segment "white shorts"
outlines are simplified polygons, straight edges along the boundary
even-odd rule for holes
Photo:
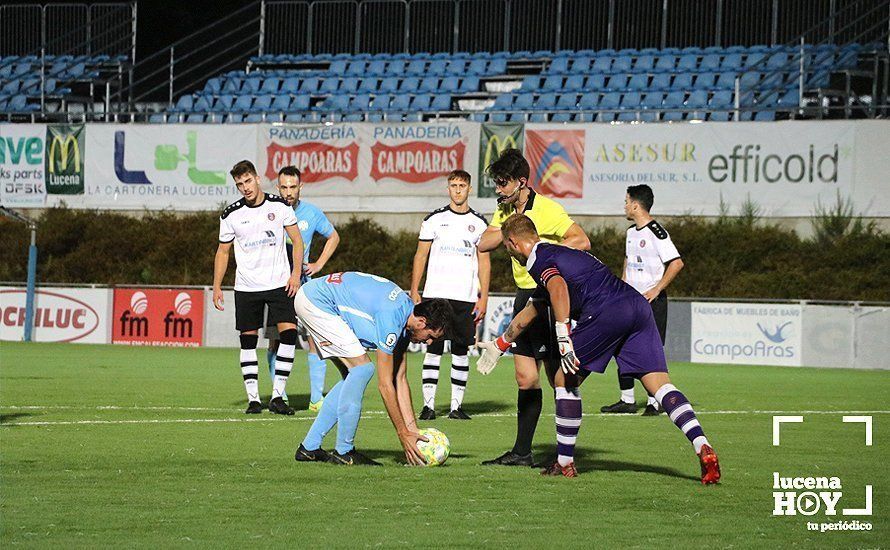
[[[294,306],[297,317],[315,341],[320,355],[323,359],[335,357],[340,358],[347,358],[360,357],[366,353],[365,349],[346,322],[338,315],[323,311],[308,299],[301,286],[294,299]]]

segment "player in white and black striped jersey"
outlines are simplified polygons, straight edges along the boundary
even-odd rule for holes
[[[446,298],[451,303],[454,314],[451,342],[451,397],[449,419],[470,419],[462,407],[469,371],[468,348],[475,343],[475,326],[485,316],[490,278],[490,254],[477,251],[477,244],[488,223],[482,215],[469,207],[468,198],[472,188],[470,174],[462,170],[455,170],[447,177],[447,187],[450,199],[449,205],[431,212],[422,222],[417,250],[414,258],[410,296],[417,303],[423,299]],[[434,405],[441,360],[444,350],[444,339],[428,347],[422,370],[422,388],[424,403],[420,416],[421,421],[435,419]],[[422,299],[418,288],[426,267],[427,274]]]
[[[628,186],[625,201],[625,213],[628,220],[635,222],[626,231],[626,253],[622,279],[646,297],[651,306],[663,345],[665,341],[668,303],[666,289],[683,267],[684,263],[668,232],[651,216],[650,211],[654,203],[654,195],[649,185]],[[619,375],[620,401],[600,408],[602,413],[637,413],[637,408],[634,396],[634,378]],[[656,415],[660,413],[657,400],[650,394],[643,416]]]
[[[258,388],[258,363],[256,350],[258,339],[258,329],[265,326],[264,309],[269,308],[268,320],[277,324],[281,342],[277,354],[272,396],[268,406],[271,413],[293,415],[295,411],[283,401],[287,380],[293,365],[297,335],[293,297],[300,286],[303,251],[303,245],[293,208],[282,198],[262,191],[256,169],[251,162],[245,160],[236,164],[230,172],[243,198],[227,207],[220,217],[219,246],[214,260],[213,303],[217,310],[224,310],[221,286],[228,266],[229,255],[234,243],[236,264],[235,293],[236,328],[240,333],[241,350],[240,355],[241,369],[248,400],[247,414],[256,414],[262,411]],[[293,263],[288,262],[285,235],[289,236],[293,244]]]

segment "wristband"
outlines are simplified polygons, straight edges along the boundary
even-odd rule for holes
[[[505,352],[511,347],[511,343],[505,340],[503,334],[495,340],[495,344],[501,352]]]
[[[569,328],[570,326],[569,321],[563,322],[558,321],[554,323],[555,332],[557,337],[568,337],[570,332]]]

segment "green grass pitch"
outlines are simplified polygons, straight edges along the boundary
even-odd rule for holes
[[[608,416],[597,415],[600,406],[616,400],[615,372],[589,378],[583,389],[585,417],[579,436],[579,479],[544,478],[531,469],[481,467],[478,463],[510,448],[515,432],[515,385],[509,358],[487,378],[472,370],[465,402],[473,421],[438,420],[420,424],[440,428],[452,441],[452,455],[442,468],[410,468],[402,465],[403,454],[373,381],[367,392],[356,447],[386,464],[381,469],[295,463],[292,455],[314,417],[303,409],[295,417],[247,416],[236,350],[4,343],[0,344],[0,537],[1,547],[256,547],[333,548],[348,547],[621,548],[882,547],[890,543],[887,464],[890,372],[737,366],[671,364],[674,383],[690,398],[721,460],[723,479],[719,486],[701,487],[698,464],[686,439],[666,417]],[[839,476],[843,485],[842,507],[863,507],[865,484],[874,485],[872,517],[773,516],[773,471],[785,476]],[[541,458],[555,451],[553,405],[545,389],[545,407],[535,440],[535,454]],[[302,408],[308,403],[305,355],[299,355],[289,386],[292,404]],[[858,519],[872,524],[872,531],[810,532],[805,523]],[[804,414],[805,423],[784,425],[779,448],[772,445],[772,414]],[[873,446],[864,446],[864,425],[841,422],[848,410],[873,415]],[[408,358],[416,410],[421,406],[419,356]],[[451,392],[445,365],[437,402],[446,408]],[[261,360],[261,390],[271,390]],[[328,382],[335,381],[336,369],[329,367]]]

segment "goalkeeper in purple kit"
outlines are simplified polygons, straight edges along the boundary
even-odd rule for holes
[[[557,460],[541,473],[575,478],[574,449],[582,418],[582,409],[579,388],[590,372],[603,373],[612,356],[616,359],[620,374],[638,378],[692,444],[700,462],[702,484],[718,483],[720,472],[717,456],[707,439],[687,398],[671,384],[661,341],[651,308],[644,297],[612,274],[605,265],[587,252],[540,241],[533,222],[524,215],[512,215],[502,226],[503,241],[510,255],[523,264],[538,285],[530,303],[514,318],[504,334],[495,341],[478,343],[483,353],[477,363],[477,370],[488,375],[511,343],[538,315],[538,307],[548,302],[553,310],[561,368],[557,370],[554,383],[556,404]],[[570,334],[571,319],[578,323]]]

